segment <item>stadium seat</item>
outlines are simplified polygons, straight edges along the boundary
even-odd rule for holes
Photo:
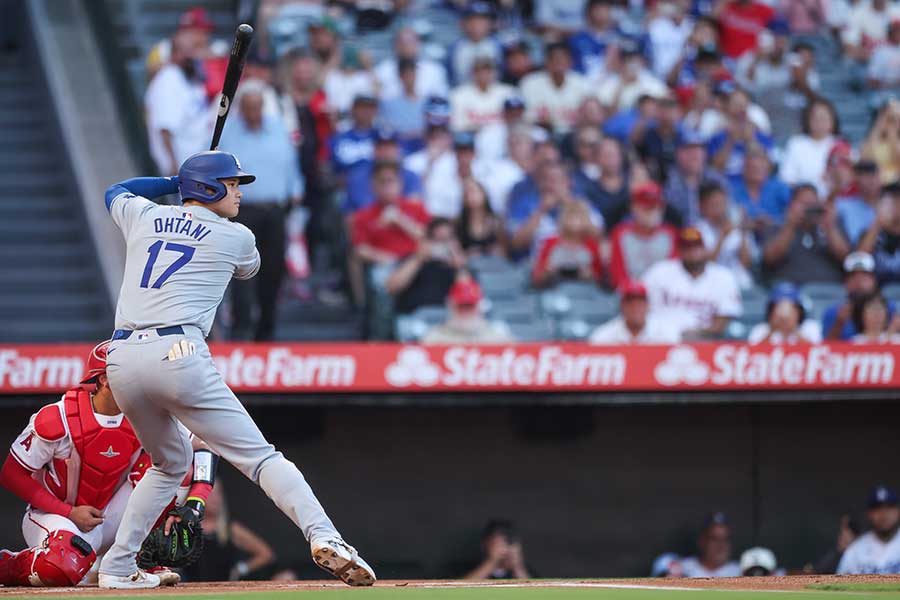
[[[399,315],[395,320],[394,333],[397,340],[403,342],[408,342],[417,341],[432,327],[445,321],[448,313],[446,307],[440,306],[425,306],[420,308],[408,315]]]
[[[539,318],[538,304],[535,296],[522,295],[513,300],[504,300],[490,301],[487,313],[491,318],[500,320],[508,323],[515,322],[530,322]]]
[[[425,334],[430,326],[423,320],[411,315],[403,315],[396,318],[394,326],[394,336],[397,341],[403,343],[409,343],[419,341]]]
[[[515,265],[509,261],[502,257],[493,255],[480,255],[471,257],[468,259],[468,267],[478,275],[484,273],[508,272],[516,269]]]
[[[479,283],[485,296],[493,300],[513,300],[523,294],[524,290],[524,280],[522,274],[518,271],[512,270],[510,271],[502,271],[492,272],[488,274],[481,274],[478,278]]]
[[[900,283],[892,283],[888,284],[882,288],[882,293],[884,297],[890,301],[895,302],[900,302]]]
[[[549,341],[555,338],[553,328],[551,324],[545,320],[535,320],[528,323],[507,323],[510,332],[517,341],[531,342],[544,341]]]
[[[821,282],[822,283],[810,283],[805,285],[802,289],[803,294],[809,297],[814,304],[830,304],[841,300],[845,297],[846,292],[842,284]]]

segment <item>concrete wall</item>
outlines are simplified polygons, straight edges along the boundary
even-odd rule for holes
[[[263,430],[300,466],[343,533],[378,568],[380,577],[445,577],[457,575],[478,554],[477,535],[487,518],[503,516],[519,523],[529,565],[542,577],[646,575],[653,557],[666,550],[690,552],[695,529],[712,508],[727,511],[734,525],[736,552],[756,542],[771,547],[788,568],[798,568],[828,550],[835,536],[839,514],[861,509],[868,487],[881,480],[900,485],[900,457],[896,451],[896,426],[900,405],[860,402],[837,404],[510,408],[333,408],[263,407],[252,409]],[[220,470],[235,515],[269,539],[283,559],[305,575],[316,576],[301,537],[260,491],[230,468]],[[0,547],[19,547],[20,505],[7,493],[0,494]],[[11,440],[31,411],[9,408],[0,428],[1,440]]]

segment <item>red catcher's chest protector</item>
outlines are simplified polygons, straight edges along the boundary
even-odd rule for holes
[[[65,415],[73,447],[72,455],[67,461],[68,477],[76,476],[78,481],[75,505],[89,505],[101,510],[105,507],[127,476],[140,445],[129,422],[125,419],[116,428],[104,428],[97,422],[89,393],[83,390],[71,390],[66,393],[64,401]],[[73,473],[73,467],[79,471]]]

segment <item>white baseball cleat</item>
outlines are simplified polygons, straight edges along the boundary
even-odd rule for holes
[[[106,589],[146,589],[159,587],[161,583],[160,578],[156,575],[148,573],[139,568],[135,573],[130,576],[117,576],[100,573],[98,582],[99,588]]]
[[[147,569],[145,573],[156,575],[160,580],[160,587],[174,586],[181,582],[181,575],[167,567],[160,566]]]
[[[315,541],[312,546],[312,556],[315,563],[329,573],[351,586],[371,586],[377,580],[374,571],[358,554],[356,550],[339,537]]]

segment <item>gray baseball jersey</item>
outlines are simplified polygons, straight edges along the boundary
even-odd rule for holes
[[[111,342],[106,365],[110,388],[145,449],[153,457],[153,465],[131,495],[113,545],[100,562],[100,573],[127,577],[136,571],[135,555],[161,511],[166,506],[190,466],[193,454],[190,441],[178,424],[183,423],[209,447],[261,487],[310,540],[340,537],[300,471],[268,442],[222,378],[205,343],[216,310],[232,277],[251,278],[261,265],[253,234],[245,226],[223,219],[204,207],[162,206],[130,193],[121,193],[109,201],[111,215],[126,239],[127,251],[125,272],[117,308],[116,328],[142,331]],[[159,332],[161,327],[182,326],[181,334]],[[190,348],[184,355],[171,355],[173,347]]]
[[[217,215],[206,208],[158,205],[145,198],[123,192],[114,198],[110,206],[111,217],[121,230],[126,240],[127,254],[123,280],[117,305],[115,325],[117,329],[142,329],[193,324],[208,336],[218,306],[232,277],[246,280],[257,273],[261,261],[253,234],[244,226]]]

